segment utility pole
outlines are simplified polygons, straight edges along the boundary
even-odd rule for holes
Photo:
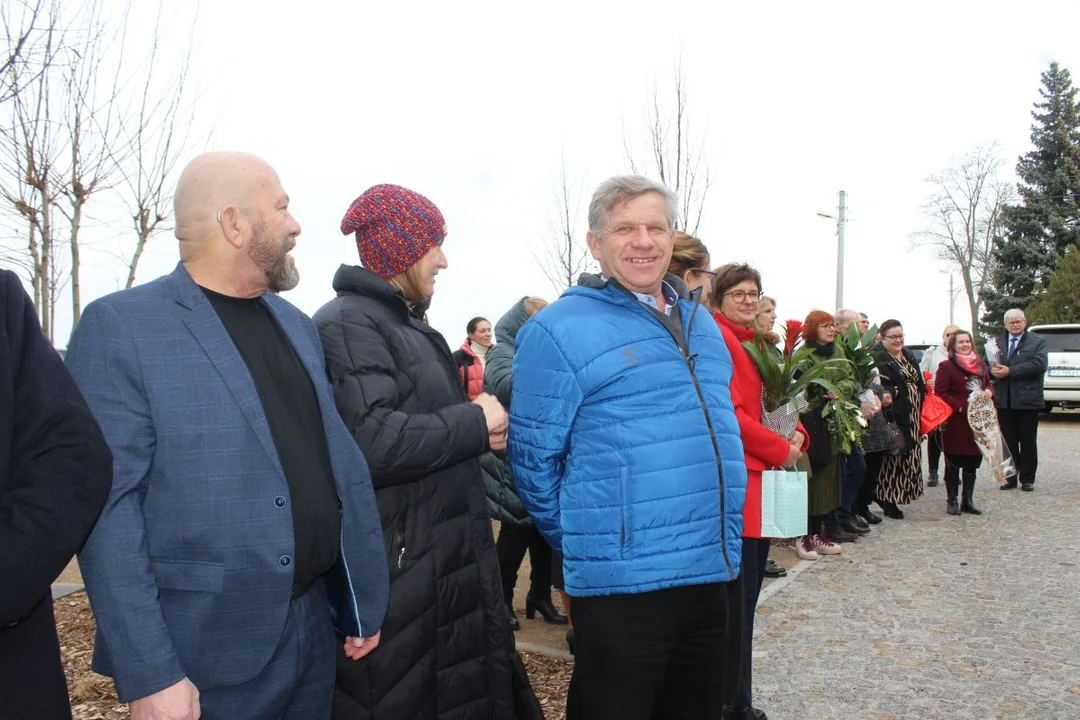
[[[954,274],[950,271],[943,270],[939,272],[948,273],[949,279],[949,324],[954,325],[954,309],[955,301],[954,278]]]
[[[835,219],[837,224],[837,259],[836,282],[836,300],[835,304],[837,308],[843,308],[843,287],[844,265],[845,234],[846,216],[846,192],[840,189],[838,212],[836,216],[826,213],[816,213],[819,217]]]

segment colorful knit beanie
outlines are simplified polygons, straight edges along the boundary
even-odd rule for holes
[[[389,279],[404,272],[445,239],[446,227],[443,215],[430,200],[416,192],[391,184],[379,184],[367,190],[351,204],[341,223],[341,232],[346,235],[355,232],[358,251],[363,267],[385,279]]]

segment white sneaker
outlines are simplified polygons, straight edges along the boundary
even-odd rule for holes
[[[838,555],[842,553],[842,548],[839,544],[828,541],[819,534],[812,537],[814,550],[821,555]]]
[[[815,549],[810,536],[803,536],[805,537],[796,538],[794,547],[799,558],[806,560],[817,560],[819,556]]]

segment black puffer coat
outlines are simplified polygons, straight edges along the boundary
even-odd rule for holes
[[[387,281],[360,267],[341,266],[333,281],[336,297],[315,314],[339,411],[368,460],[381,518],[391,581],[390,604],[378,649],[356,663],[339,654],[333,718],[353,720],[501,720],[513,718],[510,667],[513,646],[508,627],[478,457],[487,450],[488,433],[482,409],[466,400],[448,345],[439,333],[422,323],[420,310],[410,311],[402,294]]]

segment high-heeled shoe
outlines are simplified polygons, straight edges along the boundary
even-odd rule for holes
[[[561,625],[569,624],[566,616],[558,611],[550,599],[540,600],[530,595],[526,599],[526,618],[531,620],[535,618],[536,613],[539,612],[546,622],[550,624]]]

